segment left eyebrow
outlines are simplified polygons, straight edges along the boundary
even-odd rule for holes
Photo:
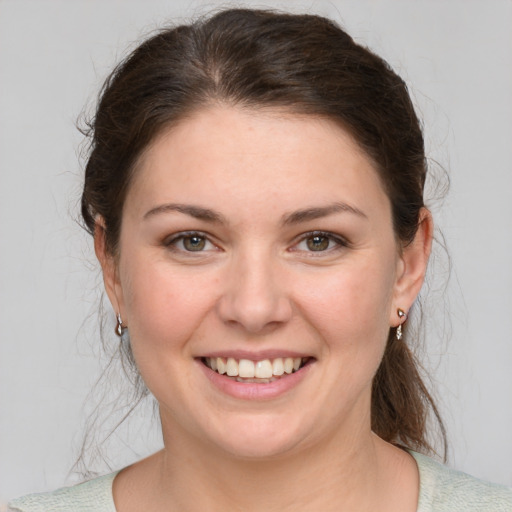
[[[368,219],[367,215],[359,209],[346,203],[341,202],[337,202],[326,206],[314,207],[298,210],[283,216],[282,221],[282,225],[291,225],[318,219],[337,213],[347,212],[356,215],[365,219]]]

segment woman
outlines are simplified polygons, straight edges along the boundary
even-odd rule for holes
[[[448,470],[419,452],[430,453],[426,424],[429,410],[440,422],[438,412],[420,377],[406,342],[406,321],[424,280],[432,239],[433,221],[422,200],[426,171],[422,132],[403,81],[378,57],[356,43],[332,22],[316,16],[294,16],[262,11],[228,10],[195,24],[166,30],[145,42],[115,70],[105,87],[95,118],[81,209],[102,267],[106,290],[117,318],[116,332],[131,353],[144,383],[158,401],[165,449],[119,472],[55,493],[25,497],[10,504],[14,510],[225,510],[436,510],[512,510],[512,491]]]

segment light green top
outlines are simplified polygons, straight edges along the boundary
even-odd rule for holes
[[[447,468],[430,458],[414,452],[410,452],[414,457],[419,468],[420,482],[419,502],[417,512],[512,512],[512,489],[507,487],[483,481],[475,478],[462,472]]]
[[[480,480],[458,471],[452,470],[421,454],[411,452],[418,465],[420,478],[419,502],[417,512],[512,512],[512,489]],[[65,488],[49,493],[33,494],[11,501],[8,510],[18,512],[116,512],[112,494],[112,484],[117,472],[74,486]]]
[[[52,492],[37,494],[31,494],[14,500],[8,504],[7,512],[16,512],[20,511],[25,512],[116,512],[112,491],[112,485],[117,472],[96,478],[80,484],[69,487],[65,487]]]

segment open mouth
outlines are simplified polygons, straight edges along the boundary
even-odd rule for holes
[[[200,360],[209,368],[219,374],[230,378],[239,382],[252,383],[269,383],[296,372],[302,368],[313,359],[309,357],[301,358],[286,357],[254,361],[247,359],[241,359],[217,357],[205,357]]]

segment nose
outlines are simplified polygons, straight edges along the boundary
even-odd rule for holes
[[[225,323],[236,325],[253,334],[267,332],[287,322],[292,317],[292,306],[285,282],[282,270],[271,256],[255,252],[234,257],[227,271],[228,276],[224,284],[223,291],[218,303],[218,311],[221,318]]]

